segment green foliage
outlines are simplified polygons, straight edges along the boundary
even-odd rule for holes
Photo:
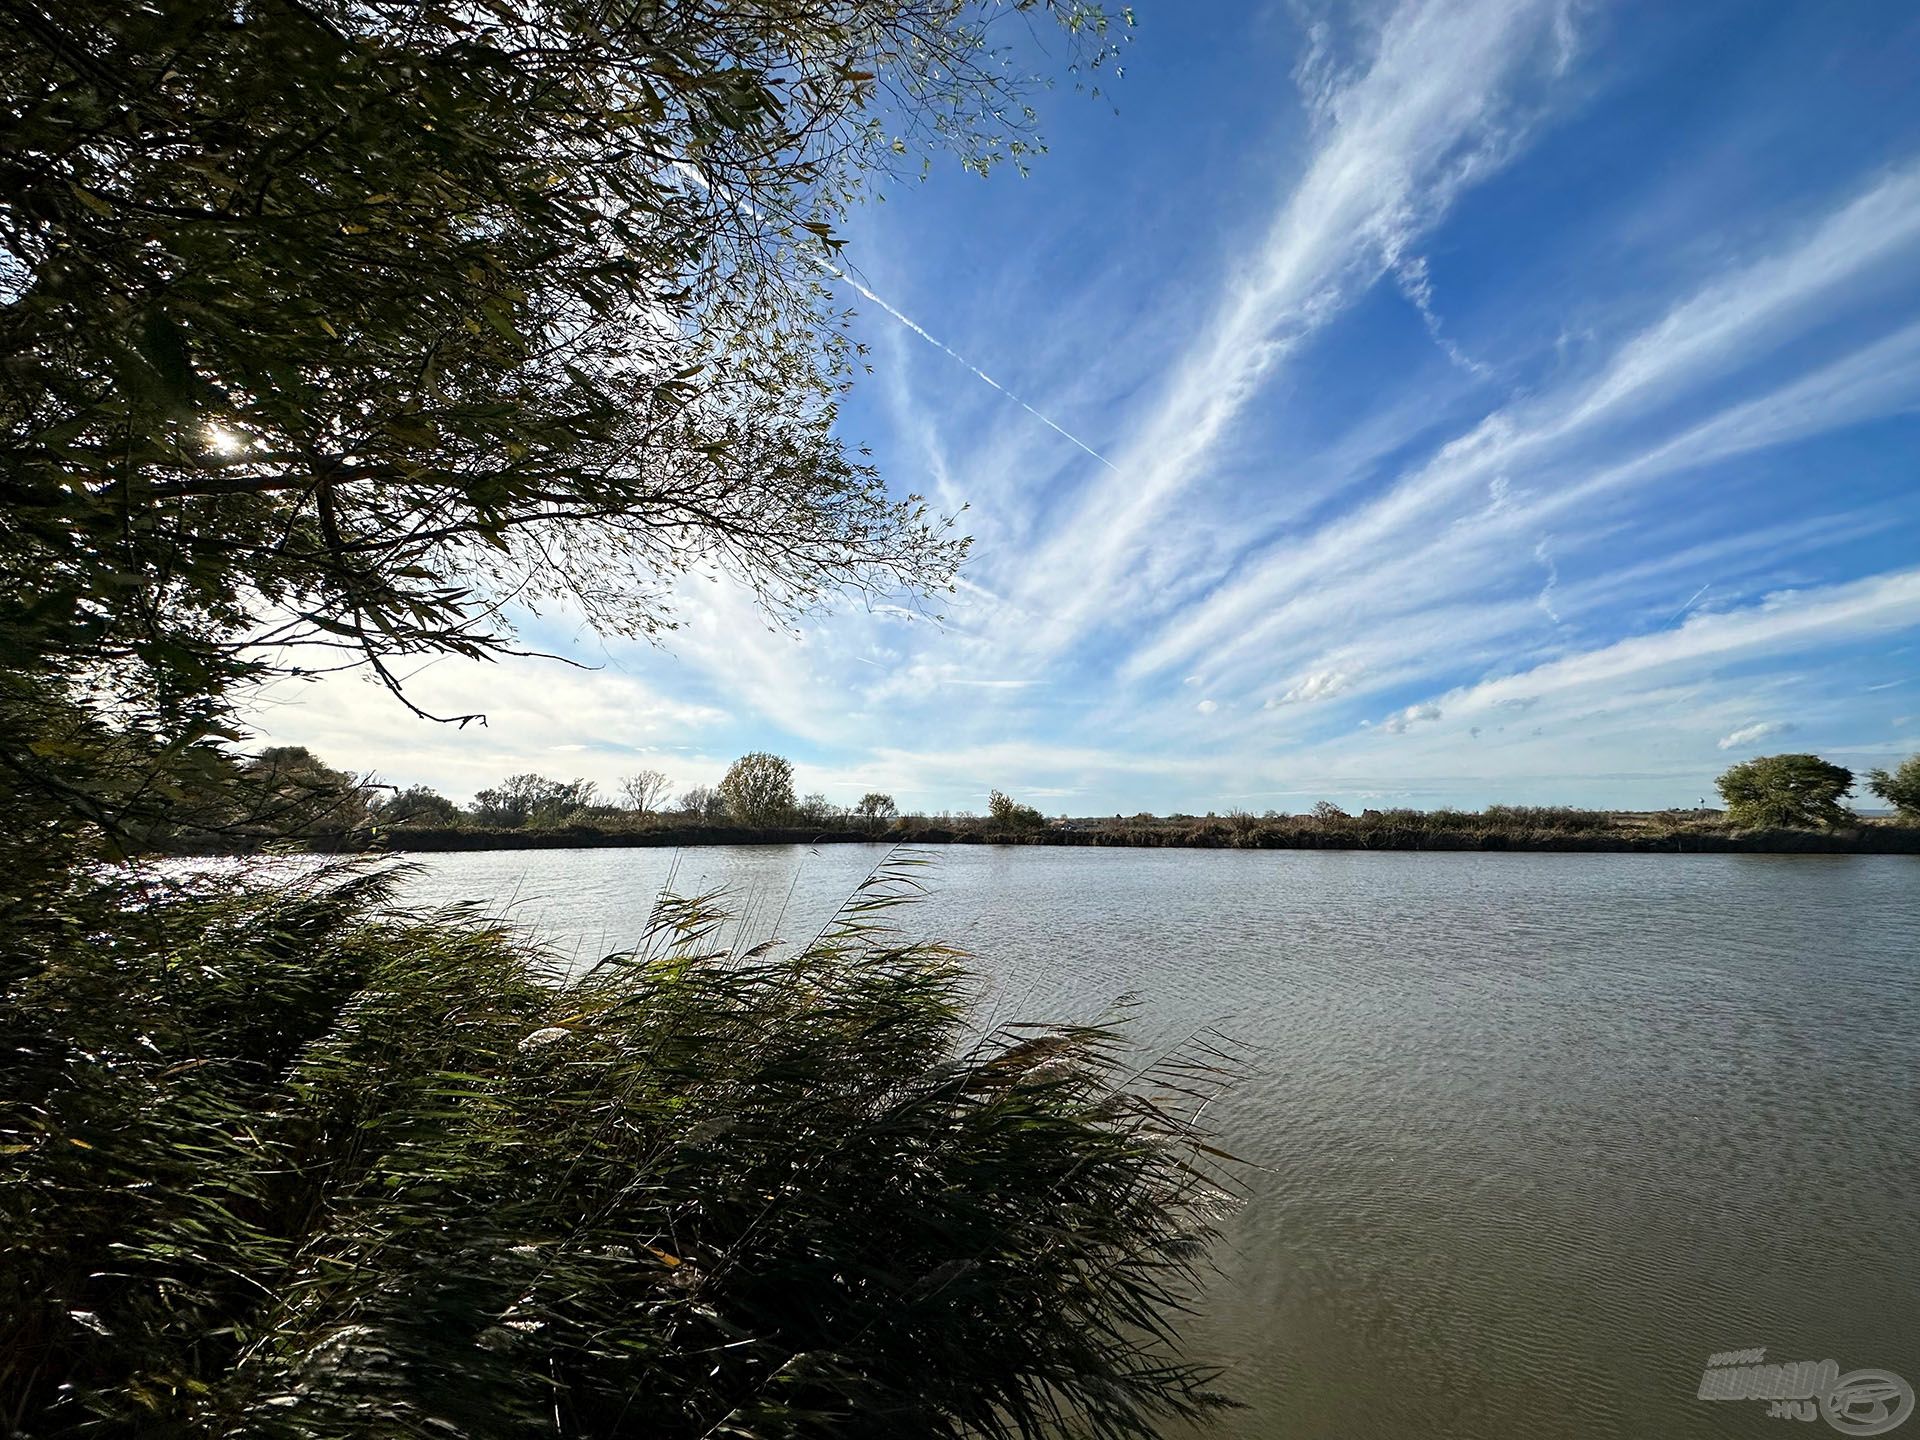
[[[242,853],[291,844],[330,849],[357,846],[367,840],[374,803],[363,779],[327,765],[304,746],[272,746],[245,757],[208,741],[171,751],[141,742],[141,735],[100,728],[93,735],[108,748],[75,747],[70,753],[75,795],[84,796],[87,805],[117,810],[99,828],[113,843],[104,853],[115,856],[149,851]],[[72,843],[73,806],[36,836],[69,863],[88,850]],[[56,797],[32,782],[15,792],[25,815],[54,800],[49,819],[61,814]],[[38,711],[38,718],[82,719],[82,711],[53,702]],[[67,832],[67,842],[50,841],[55,829]]]
[[[949,0],[772,1],[749,6],[514,0],[459,6],[352,0],[234,5],[230,0],[67,0],[0,7],[0,454],[0,585],[1,769],[73,826],[166,825],[202,751],[235,739],[228,699],[240,681],[361,664],[401,695],[396,660],[426,654],[493,656],[513,648],[506,607],[563,598],[603,632],[653,636],[675,624],[666,600],[677,575],[711,565],[740,576],[771,611],[790,615],[845,593],[939,592],[966,545],[916,497],[896,498],[834,432],[835,407],[855,355],[824,279],[836,220],[866,175],[897,160],[879,105],[907,149],[949,149],[978,169],[1033,146],[1022,76],[984,29],[997,6]],[[1022,2],[1061,21],[1077,59],[1106,55],[1105,18],[1078,0]]]
[[[396,660],[509,653],[508,608],[561,598],[604,632],[653,636],[674,624],[665,596],[690,568],[730,570],[779,616],[852,592],[939,591],[966,547],[917,497],[896,498],[834,432],[835,404],[855,357],[824,282],[835,218],[875,163],[929,140],[977,169],[1032,148],[1019,84],[983,27],[1002,6],[941,0],[731,5],[488,0],[483,4],[71,0],[0,7],[0,807],[0,1428],[41,1436],[932,1436],[1129,1435],[1216,1404],[1170,1347],[1218,1192],[1191,1124],[1138,1094],[1111,1027],[1051,1028],[969,1044],[954,956],[881,935],[870,893],[803,954],[725,950],[710,905],[666,906],[646,947],[557,987],[503,934],[392,913],[381,881],[350,873],[268,892],[99,875],[92,862],[184,833],[297,833],[364,820],[362,787],[298,750],[236,761],[232,698],[248,682],[363,664],[406,704]],[[521,775],[477,797],[484,823],[533,827],[595,812],[592,786]],[[792,807],[790,767],[761,755],[724,798],[753,823]],[[1104,19],[1083,0],[1016,0],[1015,11],[1049,13],[1103,56]],[[1191,1093],[1209,1069],[1148,1071],[1143,1089]],[[446,802],[410,791],[389,804],[420,817]]]
[[[826,825],[845,821],[847,813],[845,809],[832,803],[823,793],[813,792],[801,797],[794,805],[793,818],[804,825]]]
[[[1603,830],[1611,827],[1616,819],[1611,812],[1567,806],[1541,806],[1489,804],[1479,817],[1490,826],[1543,831],[1573,832]]]
[[[5,949],[5,926],[18,919],[32,926],[58,902],[75,870],[95,860],[119,858],[170,836],[176,828],[230,815],[240,767],[225,746],[233,732],[206,733],[169,743],[137,717],[123,725],[69,701],[64,683],[48,670],[12,666],[6,631],[18,612],[0,596],[0,811],[7,819],[0,827],[0,951]]]
[[[1221,1190],[1203,1136],[1160,1096],[1188,1094],[1195,1114],[1222,1075],[1209,1051],[1139,1073],[1112,1026],[1018,1028],[972,1042],[955,955],[900,943],[881,923],[910,880],[897,867],[863,889],[824,938],[797,954],[730,947],[711,901],[664,903],[644,944],[557,988],[500,931],[391,914],[384,880],[345,870],[268,891],[203,884],[193,893],[147,893],[131,882],[99,901],[116,943],[50,935],[0,1011],[9,1058],[0,1102],[0,1411],[13,1429],[48,1439],[86,1435],[702,1437],[1148,1435],[1154,1416],[1197,1416],[1217,1404],[1202,1375],[1173,1357],[1169,1323],[1188,1299]]]
[[[1891,804],[1903,818],[1920,819],[1920,754],[1906,759],[1893,773],[1879,767],[1869,772],[1867,787],[1870,792]]]
[[[870,825],[894,819],[898,814],[897,806],[892,795],[881,792],[866,792],[854,808],[854,814]]]
[[[592,804],[597,787],[592,782],[578,779],[570,782],[557,782],[535,774],[525,773],[510,777],[497,786],[478,792],[469,812],[475,823],[498,828],[520,828],[526,826],[548,826],[566,823],[579,811]]]
[[[735,761],[718,788],[720,801],[728,815],[739,824],[757,826],[781,824],[792,818],[796,809],[793,785],[793,767],[787,759],[767,752],[752,752]]]
[[[1009,796],[996,789],[989,793],[989,819],[996,828],[1011,830],[1029,830],[1044,827],[1045,819],[1036,808],[1018,803]]]
[[[425,786],[410,786],[398,791],[375,806],[373,816],[375,823],[384,826],[404,825],[446,827],[457,825],[463,816],[452,800]]]
[[[1716,782],[1731,820],[1740,825],[1759,827],[1821,826],[1843,824],[1853,817],[1840,803],[1853,786],[1853,772],[1808,753],[1765,756],[1730,767]]]
[[[285,838],[338,837],[364,831],[371,813],[366,789],[356,776],[331,768],[303,746],[276,746],[263,749],[242,765],[240,791],[251,807],[243,822],[250,831]]]

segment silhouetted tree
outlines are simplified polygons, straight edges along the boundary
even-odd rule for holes
[[[373,817],[376,823],[383,825],[406,825],[449,826],[457,824],[463,816],[454,801],[426,786],[412,786],[400,790],[376,805]]]
[[[357,777],[327,765],[305,747],[284,745],[264,748],[241,766],[242,784],[238,790],[246,809],[236,817],[239,829],[250,833],[295,838],[344,835],[364,829],[370,816],[368,792]]]

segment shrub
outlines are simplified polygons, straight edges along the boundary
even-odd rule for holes
[[[1382,810],[1370,809],[1364,812],[1363,818],[1371,819],[1380,825],[1391,828],[1427,829],[1427,813],[1405,807],[1395,807]]]
[[[882,792],[867,792],[855,806],[855,814],[870,825],[893,819],[899,815],[893,796]]]
[[[1852,771],[1805,753],[1762,757],[1730,767],[1715,783],[1727,806],[1729,818],[1737,824],[1752,826],[1809,826],[1842,824],[1852,816],[1839,802],[1853,785]]]
[[[593,782],[577,779],[570,782],[558,782],[536,774],[526,773],[508,777],[500,786],[477,792],[470,813],[477,823],[498,828],[520,828],[524,826],[553,826],[566,823],[573,814],[593,803],[596,787]]]
[[[780,824],[792,818],[796,807],[793,786],[793,767],[785,758],[766,752],[752,752],[735,761],[719,787],[720,799],[733,819],[744,825],[761,826]]]
[[[448,798],[426,786],[413,786],[398,791],[378,805],[374,813],[374,820],[382,826],[419,825],[446,827],[458,824],[462,817],[458,807]]]
[[[727,949],[711,902],[665,902],[643,944],[557,987],[501,931],[392,915],[383,878],[340,870],[289,888],[125,895],[116,946],[53,937],[0,1013],[9,1062],[0,1103],[0,1413],[24,1433],[301,1436],[1020,1436],[1064,1432],[1144,1435],[1150,1416],[1196,1416],[1222,1402],[1173,1350],[1172,1320],[1191,1293],[1220,1189],[1192,1120],[1145,1095],[1216,1078],[1199,1060],[1138,1077],[1112,1025],[1024,1027],[971,1043],[953,952],[898,942],[881,921],[907,879],[897,867],[868,883],[825,936],[792,957]]]
[[[1609,812],[1583,809],[1569,806],[1537,806],[1489,804],[1484,811],[1485,820],[1497,827],[1510,830],[1529,829],[1555,831],[1584,831],[1609,829],[1613,822]]]
[[[824,794],[816,792],[802,797],[794,806],[794,818],[807,825],[822,825],[842,821],[846,818],[846,813],[842,807],[835,806]]]
[[[1920,819],[1920,754],[1907,758],[1893,773],[1877,768],[1869,772],[1867,787],[1873,794],[1893,805],[1898,813],[1905,818]]]
[[[1036,829],[1045,825],[1045,819],[1035,807],[1018,803],[1009,796],[996,789],[989,793],[989,819],[996,828],[1016,830]]]
[[[255,782],[258,791],[280,803],[279,825],[290,834],[309,829],[346,830],[365,824],[368,806],[365,790],[352,775],[329,767],[304,746],[270,746],[258,752],[241,766],[243,774]]]

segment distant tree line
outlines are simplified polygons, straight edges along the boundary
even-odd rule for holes
[[[758,829],[818,825],[880,830],[903,818],[893,794],[868,790],[853,804],[837,803],[819,791],[796,795],[793,763],[785,757],[761,750],[737,758],[717,784],[691,786],[670,803],[671,778],[658,769],[645,769],[622,778],[608,796],[591,780],[558,781],[533,773],[516,774],[478,793],[465,808],[425,786],[410,786],[383,797],[369,789],[364,814],[371,825],[446,826],[470,825],[498,829],[617,823],[646,818]],[[1048,823],[1040,811],[996,789],[989,791],[987,819],[995,828],[1012,831],[1037,829]],[[312,768],[325,769],[316,758],[301,750]],[[973,820],[942,813],[941,819]]]
[[[307,841],[346,848],[374,840],[382,830],[531,830],[573,827],[616,829],[675,825],[759,830],[815,827],[881,833],[908,822],[1016,833],[1042,829],[1048,822],[1039,810],[992,789],[984,818],[971,812],[905,815],[891,793],[870,789],[849,805],[816,790],[797,795],[792,761],[763,750],[740,756],[717,783],[693,785],[671,799],[672,779],[658,768],[635,771],[608,788],[586,778],[558,779],[531,772],[517,773],[479,791],[465,805],[424,783],[395,786],[332,766],[304,746],[273,746],[251,757],[225,757],[194,782],[194,792],[174,806],[168,824],[148,826],[134,849],[186,851],[244,849],[279,840]]]
[[[182,800],[168,825],[151,827],[143,838],[147,849],[201,849],[288,838],[337,841],[390,828],[426,829],[468,827],[503,830],[677,822],[758,829],[817,825],[882,830],[901,815],[892,794],[869,790],[853,804],[837,804],[818,791],[795,797],[792,762],[768,752],[753,752],[735,761],[717,785],[695,785],[671,802],[671,778],[658,769],[644,769],[622,778],[609,792],[588,778],[561,780],[530,772],[515,774],[477,792],[465,806],[427,785],[385,786],[373,778],[334,768],[304,746],[273,746],[251,757],[229,759],[197,782],[197,795]]]
[[[641,828],[813,829],[936,839],[943,835],[1024,839],[1049,829],[1099,830],[1119,843],[1166,843],[1170,832],[1235,844],[1271,843],[1279,826],[1294,841],[1303,825],[1345,844],[1359,836],[1403,839],[1438,834],[1505,834],[1520,840],[1618,830],[1622,819],[1613,812],[1557,806],[1490,805],[1481,811],[1369,809],[1357,817],[1325,799],[1299,817],[1234,809],[1221,814],[1052,819],[997,788],[988,791],[986,812],[903,813],[891,794],[870,790],[848,805],[817,791],[796,794],[794,765],[784,756],[758,750],[739,757],[717,783],[692,785],[673,798],[671,778],[659,769],[642,769],[605,789],[593,780],[518,773],[479,791],[464,805],[423,784],[393,788],[333,767],[302,746],[275,746],[237,763],[195,803],[180,807],[192,819],[150,836],[153,849],[218,849],[288,838],[351,847],[389,830],[530,831],[571,827],[612,832]],[[1726,812],[1668,812],[1671,824],[1759,829],[1829,829],[1858,820],[1843,802],[1856,785],[1852,770],[1806,753],[1759,757],[1730,767],[1717,781]],[[1920,754],[1894,768],[1867,771],[1862,788],[1887,802],[1903,821],[1920,821]]]

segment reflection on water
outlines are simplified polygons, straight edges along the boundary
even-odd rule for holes
[[[1909,857],[1515,855],[955,848],[937,852],[929,900],[902,923],[973,950],[985,980],[982,1011],[993,1018],[1084,1019],[1132,991],[1140,1043],[1163,1048],[1212,1023],[1249,1047],[1251,1075],[1216,1114],[1228,1148],[1256,1163],[1250,1204],[1232,1221],[1195,1347],[1228,1363],[1230,1389],[1250,1407],[1211,1428],[1220,1437],[1704,1436],[1773,1434],[1765,1404],[1694,1398],[1710,1353],[1765,1346],[1769,1359],[1886,1368],[1920,1383],[1920,863]],[[582,960],[632,942],[674,864],[678,891],[729,886],[749,909],[748,932],[804,939],[878,858],[877,847],[521,852],[435,857],[409,886],[417,897],[502,907]]]

